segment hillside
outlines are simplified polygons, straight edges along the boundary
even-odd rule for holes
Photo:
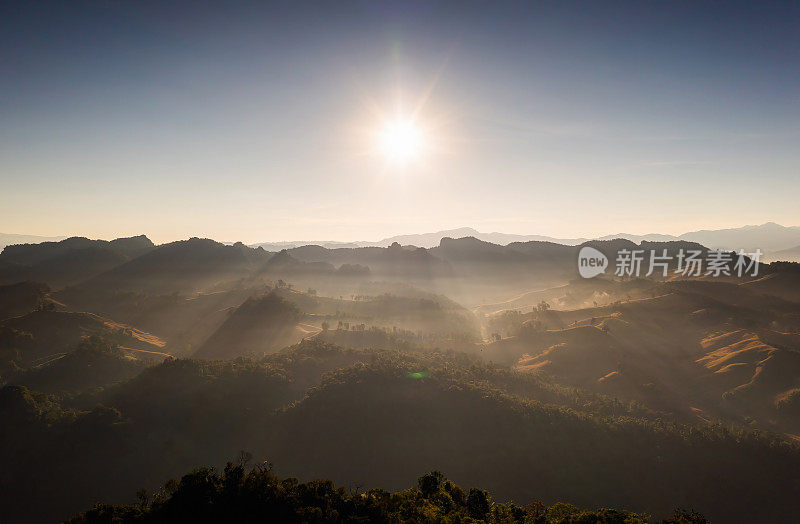
[[[74,237],[57,242],[45,242],[38,244],[22,244],[6,246],[0,254],[0,283],[13,283],[28,279],[43,282],[55,288],[75,284],[116,267],[153,249],[153,244],[145,235],[108,241]]]
[[[309,333],[297,325],[302,317],[300,311],[288,301],[284,300],[274,293],[258,297],[251,297],[230,313],[228,317],[223,323],[193,355],[198,358],[222,358],[229,359],[244,355],[261,355],[273,352],[299,341]]]
[[[4,248],[0,256],[4,259],[27,265],[34,265],[73,251],[94,248],[106,248],[129,258],[135,258],[153,249],[154,245],[146,236],[141,235],[136,237],[120,238],[111,241],[99,240],[92,240],[82,237],[73,237],[57,242],[45,242],[30,244],[22,244],[10,245]]]
[[[761,294],[776,296],[796,303],[800,303],[800,271],[796,264],[784,269],[769,273],[758,279],[753,280],[744,284],[748,289]]]
[[[133,377],[139,373],[149,364],[160,362],[165,358],[163,354],[148,351],[126,350],[102,338],[93,336],[79,342],[75,349],[67,352],[62,356],[34,366],[6,378],[8,382],[23,385],[28,388],[47,393],[58,393],[77,394],[96,388],[107,386]]]
[[[373,275],[383,278],[401,278],[414,280],[429,281],[434,278],[450,276],[451,268],[442,260],[432,254],[430,250],[414,247],[402,246],[396,242],[386,247],[342,248],[327,249],[319,246],[305,246],[287,250],[288,254],[297,259],[307,262],[325,262],[336,265],[348,264],[368,267]]]
[[[0,5],[0,231],[0,275],[0,524],[800,524],[800,26],[800,1],[733,1],[283,1],[12,1]]]
[[[800,245],[794,247],[777,251],[771,254],[769,258],[773,260],[778,261],[800,262]]]
[[[29,313],[38,307],[46,307],[45,305],[48,300],[50,288],[45,284],[29,281],[24,281],[12,285],[0,286],[0,320]]]
[[[119,346],[139,350],[160,352],[165,344],[158,337],[129,326],[89,313],[81,313],[61,311],[39,310],[17,317],[10,318],[0,322],[0,379],[5,380],[9,378],[9,374],[44,365],[62,358],[71,352],[86,337],[92,335],[102,336]]]
[[[117,267],[98,275],[81,285],[92,290],[141,292],[155,294],[209,290],[220,284],[243,279],[251,275],[259,265],[267,261],[271,255],[263,250],[249,248],[240,243],[229,246],[207,239],[192,238],[192,239],[162,245]]]
[[[341,297],[337,298],[320,296],[283,287],[276,288],[273,292],[294,304],[307,316],[307,320],[321,328],[324,321],[330,328],[362,330],[374,327],[395,331],[402,330],[443,339],[471,340],[477,338],[478,328],[476,319],[470,311],[446,297],[411,287],[371,283],[358,285],[357,290],[362,293],[352,295],[348,298]]]
[[[11,521],[54,521],[87,509],[96,501],[125,504],[139,488],[150,489],[203,463],[220,467],[242,450],[274,463],[275,473],[302,479],[336,478],[347,484],[402,491],[423,471],[446,470],[455,482],[490,489],[497,502],[540,500],[547,507],[562,501],[591,509],[606,505],[667,519],[675,506],[694,507],[717,522],[793,522],[799,493],[793,475],[800,463],[796,437],[800,432],[800,304],[794,300],[796,264],[772,264],[757,278],[574,278],[575,247],[532,242],[498,246],[470,238],[444,241],[432,250],[400,247],[330,250],[315,246],[276,253],[197,238],[160,246],[75,285],[53,291],[44,284],[25,282],[0,288],[0,305],[8,314],[0,323],[1,380],[0,417],[9,422],[0,433],[0,482],[12,487],[0,496],[0,508],[12,507]],[[599,249],[648,248],[674,250],[697,246],[673,242],[652,244],[613,240],[592,242]],[[474,300],[472,310],[443,291]],[[58,264],[62,255],[52,255],[44,264]],[[62,256],[83,256],[83,247]]]
[[[240,450],[249,450],[256,461],[273,460],[276,473],[290,472],[301,479],[338,478],[350,485],[376,486],[395,491],[413,482],[421,465],[448,471],[455,483],[484,486],[501,502],[540,500],[548,506],[562,500],[583,507],[615,506],[666,518],[675,506],[694,507],[714,520],[728,522],[790,522],[798,509],[794,474],[800,463],[798,447],[757,434],[709,426],[691,426],[665,422],[632,405],[555,386],[530,376],[483,364],[462,354],[350,350],[308,342],[259,362],[170,361],[144,370],[135,378],[97,393],[96,402],[106,406],[73,413],[58,400],[9,385],[1,391],[0,414],[14,431],[0,431],[3,484],[10,487],[0,494],[0,505],[39,520],[52,520],[79,512],[98,500],[124,503],[141,486],[153,491],[163,480],[201,464],[222,465]],[[34,503],[45,493],[51,493],[47,507]],[[44,475],[40,464],[60,464]],[[86,407],[93,405],[89,397],[80,401]],[[77,467],[83,472],[79,479],[72,474]]]
[[[550,310],[521,315],[502,315],[498,317],[516,321],[517,331],[488,345],[484,354],[494,361],[512,363],[520,370],[551,375],[560,381],[598,392],[641,402],[653,408],[678,414],[686,420],[696,417],[701,419],[754,424],[775,429],[776,401],[800,385],[800,339],[795,334],[800,307],[777,298],[751,293],[749,286],[703,281],[670,283],[652,288],[656,297],[620,302],[603,306],[560,311]]]

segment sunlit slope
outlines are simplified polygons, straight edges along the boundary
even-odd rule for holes
[[[529,315],[518,334],[489,344],[485,351],[486,358],[513,364],[520,370],[548,373],[565,382],[597,391],[643,402],[656,409],[692,416],[698,413],[741,422],[752,416],[762,425],[770,425],[774,416],[775,400],[800,384],[800,341],[797,336],[779,331],[777,327],[790,321],[794,313],[794,305],[782,310],[783,302],[762,297],[762,304],[770,302],[779,309],[753,309],[731,304],[738,296],[737,289],[730,292],[729,303],[718,300],[722,294],[714,287],[714,296],[678,291],[655,297],[588,309],[540,312]]]
[[[133,327],[116,322],[91,313],[55,311],[36,311],[23,316],[11,318],[0,323],[0,348],[8,357],[17,359],[21,364],[26,365],[57,357],[69,351],[85,337],[91,335],[102,335],[124,347],[134,349],[161,352],[165,342],[156,336]]]
[[[714,333],[703,339],[702,344],[707,354],[697,361],[713,373],[712,381],[725,389],[725,399],[752,409],[761,404],[773,403],[785,397],[799,385],[800,369],[800,336],[793,334],[784,334],[767,331],[757,332],[741,329],[718,334]]]
[[[36,311],[23,316],[11,318],[0,323],[0,383],[23,385],[42,392],[76,394],[90,388],[103,386],[135,375],[147,365],[158,363],[171,356],[163,351],[164,342],[153,334],[88,313],[76,313],[57,311]]]

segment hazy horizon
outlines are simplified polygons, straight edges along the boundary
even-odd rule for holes
[[[354,238],[350,239],[332,238],[295,238],[239,239],[219,238],[189,233],[183,236],[171,238],[159,238],[144,231],[113,236],[92,236],[80,233],[62,235],[34,234],[0,231],[0,235],[4,234],[25,237],[38,237],[44,239],[61,239],[73,237],[83,237],[101,240],[109,240],[144,235],[157,244],[163,244],[193,238],[208,238],[219,242],[228,243],[241,242],[247,245],[274,243],[328,242],[333,243],[375,243],[396,237],[407,236],[425,235],[458,230],[472,230],[484,235],[510,235],[547,237],[556,240],[596,239],[621,234],[635,236],[662,235],[678,237],[684,234],[710,230],[740,229],[774,224],[781,227],[799,227],[793,225],[779,224],[773,221],[767,221],[756,224],[743,224],[739,226],[727,227],[716,229],[701,227],[692,230],[672,232],[656,231],[640,232],[623,230],[592,235],[586,234],[571,236],[558,236],[549,234],[545,232],[535,232],[512,233],[505,231],[491,231],[469,226],[464,226],[435,230],[408,231],[374,238]]]

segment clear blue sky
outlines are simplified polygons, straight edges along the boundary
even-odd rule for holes
[[[289,239],[370,239],[463,226],[507,232],[565,236],[684,231],[773,221],[800,226],[800,3],[746,2],[335,2],[264,5],[260,2],[5,2],[0,9],[0,232],[111,238],[144,233],[161,242],[193,235],[250,242]],[[425,146],[414,160],[397,166],[375,150],[376,135],[399,114],[415,119]]]

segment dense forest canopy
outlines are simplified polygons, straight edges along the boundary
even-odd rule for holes
[[[98,505],[66,522],[70,524],[96,524],[114,522],[124,524],[184,521],[201,522],[259,522],[266,520],[284,522],[429,522],[458,523],[481,522],[501,524],[573,524],[592,523],[615,524],[646,524],[653,521],[648,515],[607,508],[588,510],[566,503],[556,503],[548,507],[537,500],[523,506],[512,503],[497,503],[487,491],[474,487],[466,490],[449,480],[440,472],[434,471],[419,478],[416,487],[397,492],[390,492],[379,488],[350,490],[335,486],[331,480],[300,482],[293,478],[281,479],[272,472],[269,464],[260,465],[248,472],[245,467],[250,455],[243,452],[238,464],[227,463],[222,474],[211,468],[199,468],[183,476],[180,480],[171,479],[152,497],[143,489],[137,493],[139,503],[135,505]],[[706,518],[692,510],[676,509],[672,517],[662,520],[660,524],[706,524]]]

